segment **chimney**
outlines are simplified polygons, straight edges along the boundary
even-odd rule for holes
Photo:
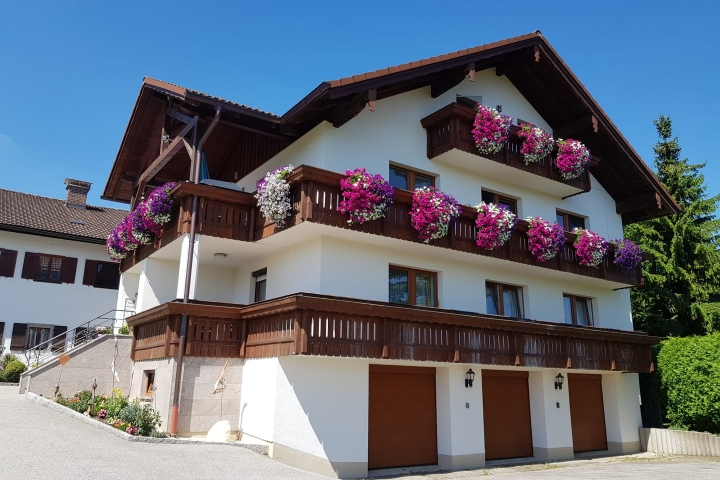
[[[67,195],[66,205],[69,207],[76,208],[85,209],[87,204],[87,195],[92,184],[87,182],[66,178],[65,180]]]

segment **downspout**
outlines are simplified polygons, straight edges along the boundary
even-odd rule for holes
[[[168,433],[172,435],[177,435],[177,427],[183,365],[187,336],[188,316],[184,313],[181,318],[177,364],[173,394],[173,401],[170,413]],[[196,232],[198,197],[193,195],[187,262],[184,289],[183,303],[187,304],[189,300],[193,261]],[[197,145],[197,126],[193,133],[194,159],[193,183],[199,184],[200,166],[202,155],[202,148],[219,121],[222,110],[222,106],[217,106],[215,116]]]

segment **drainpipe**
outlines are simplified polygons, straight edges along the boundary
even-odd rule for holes
[[[172,435],[177,435],[177,424],[179,412],[179,407],[182,373],[186,344],[188,320],[188,316],[184,314],[181,319],[179,342],[179,348],[175,380],[173,391],[173,401],[170,413],[168,433]],[[189,236],[189,243],[184,290],[183,303],[188,303],[190,291],[194,250],[194,245],[196,234],[198,196],[193,196],[191,215],[191,222]],[[222,107],[217,105],[215,116],[200,140],[196,145],[197,126],[194,131],[193,140],[195,161],[194,162],[193,183],[199,184],[200,168],[202,156],[202,148],[219,121]]]

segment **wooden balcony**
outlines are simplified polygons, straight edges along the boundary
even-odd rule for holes
[[[231,306],[206,303],[183,304],[179,302],[167,303],[129,318],[128,323],[133,329],[132,359],[136,361],[177,356],[180,316],[187,313],[189,322],[186,355],[198,357],[259,358],[298,355],[396,360],[408,360],[525,367],[634,372],[653,372],[651,347],[662,339],[640,333],[503,317],[423,307],[403,306],[386,303],[300,293],[256,304]]]
[[[517,134],[519,127],[514,126],[505,148],[499,153],[488,155],[482,155],[478,152],[473,139],[472,132],[475,115],[475,109],[457,103],[452,103],[423,119],[421,123],[427,132],[427,158],[437,160],[447,158],[448,163],[475,171],[481,170],[486,174],[491,174],[495,169],[503,180],[512,182],[513,178],[521,185],[564,196],[587,192],[591,189],[590,177],[587,171],[577,178],[570,180],[564,180],[554,164],[554,155],[538,162],[526,165],[520,153],[523,141]],[[481,158],[536,176],[535,179],[527,175],[512,175],[512,170],[489,168],[483,164]],[[451,151],[462,152],[476,156],[474,159],[465,155],[453,156]],[[537,182],[537,176],[552,182]],[[593,158],[595,162],[600,160]]]
[[[293,210],[284,228],[279,228],[261,215],[252,194],[187,183],[180,184],[171,192],[176,201],[173,218],[156,244],[141,247],[121,263],[121,272],[126,270],[184,233],[189,232],[192,195],[197,195],[199,199],[197,233],[240,241],[256,241],[291,228],[304,222],[310,222],[413,242],[422,243],[410,222],[409,212],[412,204],[412,191],[396,190],[394,202],[385,218],[360,225],[348,225],[347,216],[339,213],[337,207],[342,198],[340,184],[341,174],[307,166],[300,166],[290,176]],[[596,278],[628,286],[639,286],[642,282],[641,267],[628,271],[622,270],[611,261],[613,251],[598,268],[579,265],[573,244],[576,235],[566,232],[566,243],[558,257],[540,264],[529,251],[526,233],[528,224],[522,219],[510,240],[500,249],[490,251],[477,247],[475,219],[478,211],[468,206],[463,206],[463,213],[445,238],[432,241],[430,245],[534,266]]]

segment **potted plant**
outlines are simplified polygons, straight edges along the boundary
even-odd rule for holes
[[[286,179],[291,174],[294,169],[293,165],[287,165],[276,169],[266,174],[264,178],[258,183],[255,197],[261,212],[269,222],[273,222],[279,227],[283,227],[292,208],[290,197],[290,186]]]
[[[554,145],[553,137],[540,128],[528,123],[524,123],[518,132],[518,136],[523,140],[523,143],[520,152],[526,165],[538,162],[552,153]]]
[[[340,180],[343,198],[337,209],[341,213],[349,215],[348,224],[361,224],[384,217],[394,197],[394,189],[381,175],[369,175],[364,168],[353,171],[346,170],[347,177]]]
[[[503,245],[509,240],[517,225],[517,216],[507,209],[491,203],[487,204],[482,202],[475,207],[478,211],[476,222],[477,229],[476,242],[479,247],[489,250],[497,249]]]
[[[153,190],[146,201],[141,204],[142,217],[147,228],[157,235],[161,232],[162,226],[168,223],[171,219],[173,201],[170,192],[177,184],[176,182],[168,182]]]
[[[461,207],[453,197],[440,191],[433,187],[424,187],[415,190],[413,197],[412,207],[410,213],[412,226],[418,231],[419,237],[424,243],[428,243],[432,240],[441,238],[447,235],[450,226],[459,216],[461,212]]]
[[[586,146],[579,141],[570,139],[566,140],[561,139],[557,140],[558,152],[556,159],[556,165],[563,179],[568,180],[576,178],[580,176],[590,164],[590,153]]]
[[[642,251],[640,247],[632,241],[625,239],[620,239],[609,242],[614,248],[614,255],[613,262],[621,268],[621,269],[629,271],[633,270],[640,266],[642,261]]]
[[[478,104],[476,108],[477,112],[475,118],[472,133],[476,147],[481,154],[492,154],[500,152],[503,148],[509,135],[512,122],[511,118],[498,112],[497,110]]]
[[[566,240],[563,228],[556,222],[552,223],[540,217],[528,217],[527,220],[529,224],[527,232],[528,242],[528,249],[538,262],[542,263],[555,257],[564,245]]]
[[[577,234],[574,244],[578,258],[580,264],[586,266],[597,268],[602,262],[608,251],[608,244],[602,236],[588,229],[575,228],[572,233]]]

